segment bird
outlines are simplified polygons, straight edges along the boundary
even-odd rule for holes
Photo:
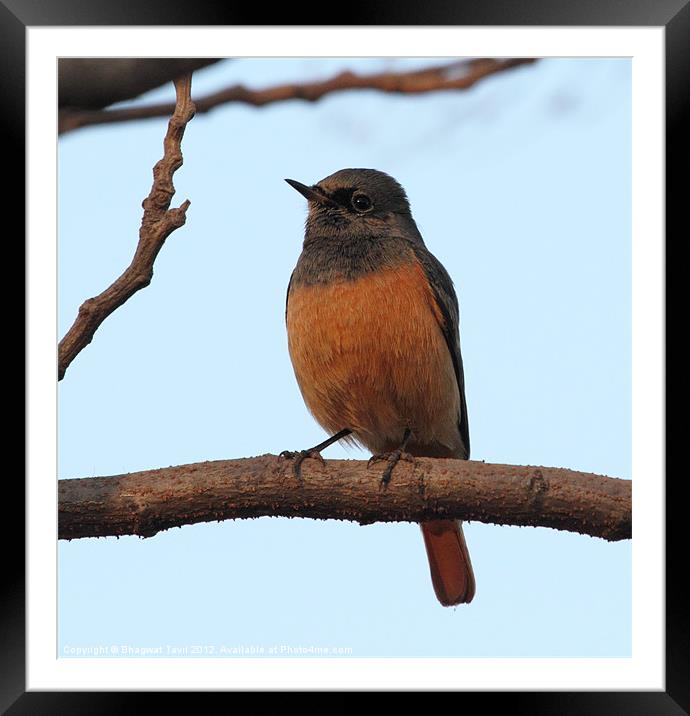
[[[310,457],[322,460],[321,451],[339,440],[366,448],[373,454],[369,464],[385,461],[380,483],[387,486],[399,461],[425,457],[469,459],[470,442],[463,365],[460,348],[458,299],[451,278],[442,264],[427,248],[415,222],[405,190],[391,175],[375,169],[351,168],[339,170],[310,186],[291,179],[284,180],[309,201],[302,250],[289,280],[285,308],[288,349],[296,380],[307,408],[330,438],[306,450],[282,452],[283,457],[293,459],[294,472],[300,477],[302,462]],[[444,606],[470,603],[475,595],[475,578],[461,522],[449,519],[436,519],[420,523],[436,598]]]

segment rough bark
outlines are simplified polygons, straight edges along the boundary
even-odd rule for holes
[[[58,346],[58,381],[63,378],[68,367],[74,359],[91,341],[96,331],[105,319],[135,293],[149,284],[153,276],[153,267],[155,260],[165,241],[170,234],[185,223],[187,209],[191,203],[187,200],[179,207],[170,209],[170,204],[174,194],[173,175],[183,162],[181,143],[186,126],[195,113],[194,104],[191,100],[191,74],[187,74],[175,81],[177,100],[164,141],[164,156],[153,168],[154,179],[151,191],[143,202],[144,213],[139,233],[139,241],[131,264],[110,286],[97,296],[86,300],[80,307],[76,319]]]
[[[60,539],[113,535],[151,536],[162,530],[193,523],[265,516],[300,517],[349,520],[363,523],[405,521],[419,522],[437,518],[453,518],[499,524],[548,527],[591,535],[611,541],[631,538],[631,481],[559,468],[505,465],[461,460],[417,458],[413,464],[403,461],[396,467],[391,481],[385,489],[380,482],[381,467],[362,461],[329,460],[324,463],[309,459],[303,463],[301,481],[294,476],[291,461],[270,454],[260,457],[185,465],[117,476],[61,480],[59,484],[59,535]]]

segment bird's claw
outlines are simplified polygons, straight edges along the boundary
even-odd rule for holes
[[[293,474],[299,479],[301,479],[301,467],[303,462],[308,458],[317,459],[325,467],[325,461],[319,452],[315,450],[310,450],[294,451],[284,450],[279,455],[279,457],[293,460]]]
[[[400,460],[402,460],[416,464],[416,460],[414,456],[400,449],[387,453],[375,454],[368,461],[367,470],[376,462],[385,460],[387,464],[381,477],[381,485],[386,486],[391,480],[393,470]]]

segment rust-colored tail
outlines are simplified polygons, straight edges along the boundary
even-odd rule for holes
[[[460,522],[453,520],[441,520],[421,523],[433,585],[437,598],[443,606],[452,606],[458,604],[471,602],[475,593],[475,581],[469,554]]]

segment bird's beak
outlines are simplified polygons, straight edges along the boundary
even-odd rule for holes
[[[289,179],[285,179],[286,182],[306,198],[307,200],[316,202],[325,205],[336,206],[336,204],[327,196],[316,188],[305,185],[295,180]]]

